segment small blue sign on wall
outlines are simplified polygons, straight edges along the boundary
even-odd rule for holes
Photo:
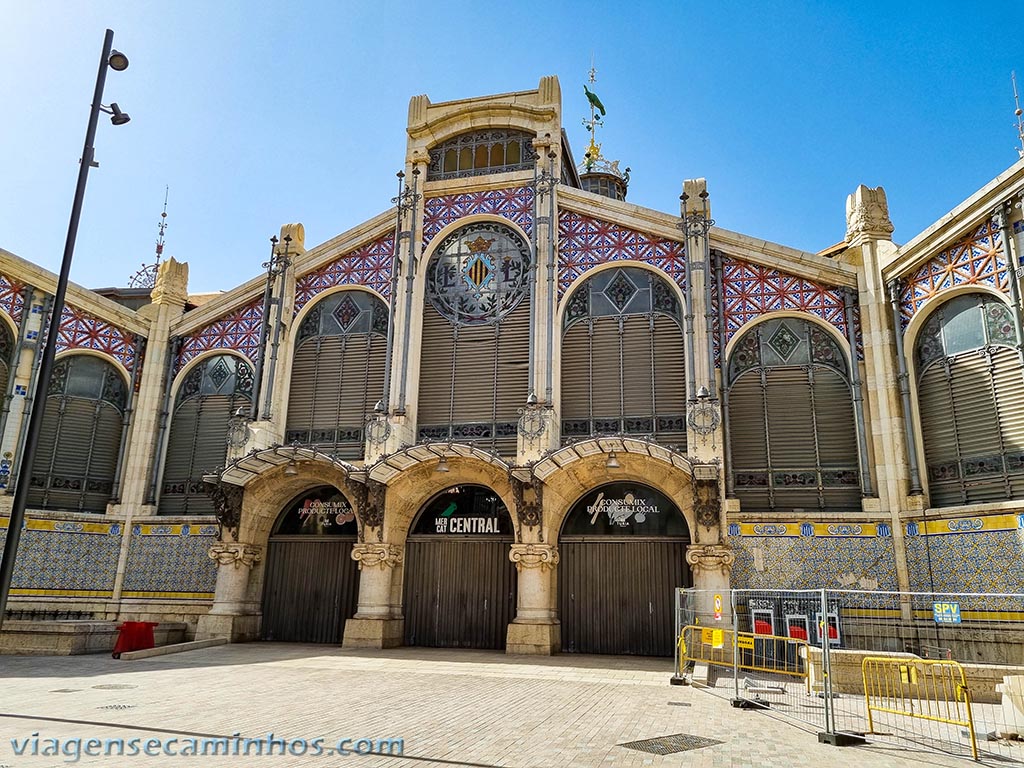
[[[933,602],[933,613],[934,619],[937,624],[961,624],[961,615],[959,603],[951,602]]]

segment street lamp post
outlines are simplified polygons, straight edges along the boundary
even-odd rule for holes
[[[128,67],[128,59],[124,54],[112,49],[113,31],[107,28],[104,40],[74,198],[60,271],[33,397],[33,406],[29,418],[25,443],[20,465],[0,569],[0,629],[4,620],[24,518],[34,459],[41,429],[56,350],[56,346],[88,175],[89,169],[94,166],[94,140],[100,111],[110,114],[113,125],[123,125],[131,118],[115,104],[104,106],[102,100],[107,68],[122,71]]]

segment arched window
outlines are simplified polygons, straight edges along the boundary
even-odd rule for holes
[[[224,466],[226,458],[229,420],[238,408],[243,408],[248,416],[253,386],[253,371],[247,362],[233,355],[219,355],[206,359],[187,372],[178,390],[171,420],[158,513],[171,515],[194,514],[214,514],[213,503],[204,491],[202,476]]]
[[[14,374],[16,363],[13,359],[15,344],[13,336],[5,323],[0,320],[0,393],[6,394],[11,379]]]
[[[759,323],[740,338],[729,357],[727,370],[728,412],[733,488],[745,511],[856,511],[862,507],[858,464],[857,429],[854,414],[849,370],[846,358],[833,336],[812,321],[787,317]]]
[[[285,442],[316,446],[322,451],[347,460],[364,458],[364,426],[383,390],[388,320],[388,309],[383,301],[364,291],[346,290],[329,296],[312,307],[299,327],[293,360],[286,426]]]
[[[983,293],[958,296],[941,305],[927,320],[915,344],[918,401],[931,505],[940,507],[1024,498],[1024,376],[1011,309],[999,299]]]
[[[636,267],[620,267],[593,274],[571,296],[563,318],[561,376],[562,441],[599,434],[648,434],[659,442],[686,448],[686,391],[682,309],[675,293],[665,280],[649,270]]]
[[[528,397],[529,295],[530,248],[521,236],[507,225],[482,221],[458,229],[443,240],[427,267],[418,406],[419,440],[466,440],[509,456],[516,453],[518,413]]]
[[[507,130],[486,130],[465,133],[450,139],[430,150],[429,180],[456,178],[511,171],[532,169],[537,156],[532,144],[535,135],[523,131]]]
[[[114,365],[93,355],[73,354],[57,359],[48,391],[40,436],[31,473],[28,505],[35,508],[104,513],[111,498],[121,441],[124,414],[128,395],[126,380]]]

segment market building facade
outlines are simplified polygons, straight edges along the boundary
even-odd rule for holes
[[[625,202],[629,177],[592,142],[577,167],[563,129],[558,79],[545,76],[536,90],[436,104],[423,95],[411,99],[404,169],[394,208],[308,250],[301,224],[284,225],[265,274],[197,306],[187,294],[187,265],[167,259],[145,295],[71,287],[58,331],[59,352],[38,459],[30,469],[18,463],[55,276],[7,252],[0,252],[0,515],[20,474],[31,472],[30,511],[15,572],[11,617],[183,620],[195,636],[341,643],[352,648],[418,645],[507,649],[510,653],[586,652],[667,655],[672,651],[672,594],[675,587],[853,588],[885,591],[1024,592],[1024,377],[1019,279],[1023,160],[909,242],[897,247],[883,189],[861,186],[848,197],[845,242],[815,255],[717,227],[704,179],[685,181],[679,212],[662,213]]]

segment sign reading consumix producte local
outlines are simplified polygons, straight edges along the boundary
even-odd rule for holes
[[[687,536],[686,523],[677,506],[668,497],[651,487],[636,483],[619,482],[602,485],[587,493],[574,504],[567,517],[562,535],[585,536],[603,535],[616,536]]]

